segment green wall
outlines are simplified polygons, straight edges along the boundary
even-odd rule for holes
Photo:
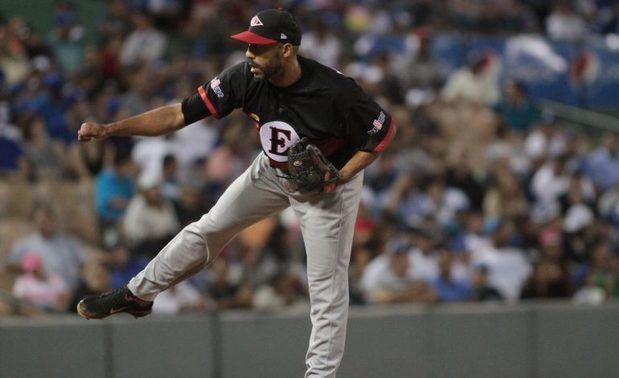
[[[0,12],[8,19],[17,16],[25,18],[31,27],[38,33],[45,36],[53,26],[53,17],[54,1],[48,0],[0,0]],[[105,6],[103,0],[72,0],[77,12],[77,21],[85,27],[86,31],[86,41],[89,43],[94,43],[96,34],[97,20],[101,18],[104,14]]]

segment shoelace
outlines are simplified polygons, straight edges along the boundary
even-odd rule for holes
[[[115,289],[115,290],[100,294],[99,296],[100,298],[104,298],[115,295],[122,292],[124,289],[125,288],[121,288],[119,289]]]

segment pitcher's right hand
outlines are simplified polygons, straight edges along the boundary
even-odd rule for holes
[[[81,126],[78,132],[78,141],[82,142],[86,142],[92,139],[101,139],[106,137],[105,126],[97,123],[89,122],[84,122]]]

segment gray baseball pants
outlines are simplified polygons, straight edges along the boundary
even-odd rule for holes
[[[245,172],[232,183],[209,212],[177,234],[143,270],[129,282],[128,287],[132,293],[145,300],[153,300],[157,294],[202,269],[216,258],[222,249],[238,232],[264,218],[291,206],[299,220],[307,254],[307,269],[310,297],[312,329],[306,359],[306,378],[325,377],[335,377],[343,354],[345,345],[349,298],[348,289],[348,270],[354,229],[364,174],[360,173],[349,182],[336,188],[333,193],[320,193],[304,194],[287,191],[287,180],[276,176],[283,173],[269,166],[268,159],[264,154],[260,154]]]

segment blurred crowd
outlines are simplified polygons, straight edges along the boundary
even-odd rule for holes
[[[485,53],[467,54],[465,66],[449,71],[430,53],[434,34],[442,32],[506,35],[523,32],[538,33],[555,40],[574,41],[591,34],[619,33],[619,5],[609,0],[541,1],[527,0],[459,1],[323,1],[111,0],[102,3],[99,19],[79,20],[76,3],[56,1],[51,31],[38,35],[22,16],[6,15],[0,19],[0,198],[0,314],[70,313],[81,296],[123,286],[184,226],[200,218],[261,150],[250,119],[237,112],[223,120],[206,119],[170,135],[154,138],[113,138],[78,145],[75,134],[83,120],[107,123],[185,98],[220,71],[244,59],[244,47],[229,40],[227,35],[246,29],[248,21],[259,9],[282,5],[294,12],[304,33],[300,53],[350,75],[395,117],[399,135],[378,161],[366,170],[364,191],[356,227],[350,271],[351,304],[480,301],[512,302],[524,299],[572,298],[576,303],[599,303],[619,296],[619,136],[610,132],[595,138],[566,127],[550,110],[538,108],[528,95],[526,84],[515,80],[499,81],[497,61]],[[242,232],[209,268],[158,296],[153,311],[165,314],[238,308],[269,310],[307,304],[304,252],[299,226],[292,212],[285,211]],[[84,24],[96,24],[94,43],[86,43]],[[404,42],[397,49],[389,48],[390,36]]]

